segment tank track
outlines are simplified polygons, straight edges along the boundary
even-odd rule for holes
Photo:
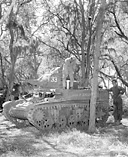
[[[30,123],[36,127],[38,129],[42,131],[61,130],[65,129],[67,127],[72,128],[76,127],[77,128],[84,128],[88,127],[89,113],[89,102],[82,101],[77,102],[71,101],[57,101],[55,102],[46,102],[33,105],[28,111],[28,117],[27,117]]]
[[[23,101],[24,100],[19,100],[17,101],[9,101],[5,103],[4,104],[3,113],[6,119],[13,123],[14,124],[18,127],[24,127],[29,123],[28,120],[23,120],[16,118],[12,117],[10,113],[11,112],[11,108],[13,107],[17,107],[15,106],[19,103],[22,103]]]
[[[104,126],[105,125],[109,115],[108,112],[109,106],[107,100],[106,102],[104,101],[99,101],[96,106],[96,125],[99,126]]]

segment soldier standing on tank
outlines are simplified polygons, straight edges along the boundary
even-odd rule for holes
[[[66,59],[65,60],[63,67],[63,88],[66,89],[66,80],[69,75],[70,81],[70,89],[73,89],[74,76],[74,72],[76,68],[76,57],[72,56]]]
[[[113,79],[112,81],[113,87],[112,87],[107,91],[112,92],[113,104],[115,108],[114,111],[113,115],[114,115],[115,120],[115,124],[119,125],[120,123],[121,125],[122,116],[123,112],[123,108],[121,95],[123,95],[125,91],[125,89],[120,86],[118,86],[118,83],[116,79]]]

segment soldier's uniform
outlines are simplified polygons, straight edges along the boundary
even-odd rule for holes
[[[73,88],[74,77],[74,73],[76,66],[76,58],[73,56],[70,57],[66,59],[65,60],[63,67],[63,87],[65,90],[66,86],[66,80],[69,75],[70,81],[70,87]]]
[[[14,97],[11,99],[18,100],[19,99],[20,93],[20,85],[18,84],[14,84],[12,90],[11,95]]]
[[[113,103],[115,107],[113,115],[114,115],[115,121],[115,123],[116,121],[118,125],[122,119],[123,110],[122,101],[121,95],[124,94],[125,90],[125,89],[119,86],[118,87],[117,80],[114,79],[112,82],[113,83],[113,87],[108,90],[111,91],[113,94],[112,99],[113,97]]]

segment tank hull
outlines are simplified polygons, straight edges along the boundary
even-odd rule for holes
[[[62,130],[68,127],[71,128],[88,128],[89,121],[90,107],[91,90],[86,90],[82,89],[84,90],[60,90],[55,92],[54,97],[50,98],[40,99],[41,98],[33,99],[28,101],[22,100],[20,101],[10,102],[4,106],[4,113],[7,119],[16,124],[17,125],[21,124],[24,125],[28,124],[28,123],[34,126],[38,129],[44,132],[46,131],[57,130]],[[102,120],[107,114],[107,110],[109,106],[108,92],[105,90],[99,90],[98,93],[96,108],[96,117]],[[14,121],[17,120],[16,122]]]

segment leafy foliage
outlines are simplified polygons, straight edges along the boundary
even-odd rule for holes
[[[44,69],[41,73],[45,70],[42,66],[50,68],[54,66],[58,66],[62,64],[64,59],[71,54],[75,55],[82,62],[82,48],[82,43],[84,40],[84,52],[86,55],[88,51],[89,31],[90,28],[92,32],[91,37],[91,41],[90,52],[92,55],[90,58],[91,60],[90,67],[92,71],[93,67],[93,57],[95,44],[94,42],[96,30],[97,22],[98,5],[96,3],[92,5],[93,12],[89,12],[90,6],[89,1],[85,0],[81,3],[84,7],[84,23],[82,20],[82,12],[80,5],[78,1],[70,1],[63,0],[56,2],[44,0],[42,1],[35,1],[28,0],[24,1],[16,1],[13,12],[13,17],[10,13],[3,22],[1,26],[0,47],[3,62],[1,66],[4,71],[4,77],[7,83],[10,74],[9,73],[12,63],[9,47],[11,37],[8,30],[10,28],[12,28],[14,37],[13,48],[17,47],[16,54],[16,61],[14,71],[16,77],[19,81],[28,78],[37,78],[39,74],[38,68]],[[108,87],[107,86],[107,80],[109,81],[112,77],[116,77],[120,78],[113,64],[112,59],[117,66],[123,80],[126,80],[128,76],[127,71],[127,61],[128,57],[127,52],[128,47],[127,20],[128,14],[127,10],[128,6],[127,1],[121,1],[117,0],[113,3],[109,3],[106,9],[106,13],[104,23],[102,34],[101,52],[100,65],[99,82],[104,82],[104,86]],[[0,18],[2,19],[7,13],[11,5],[11,1],[1,1],[0,6]],[[85,24],[85,35],[82,40],[83,24]],[[91,27],[89,27],[89,21],[91,17]],[[9,22],[9,15],[12,16]],[[109,57],[104,56],[108,53]],[[2,77],[2,72],[0,71]],[[85,61],[85,65],[87,64]]]

